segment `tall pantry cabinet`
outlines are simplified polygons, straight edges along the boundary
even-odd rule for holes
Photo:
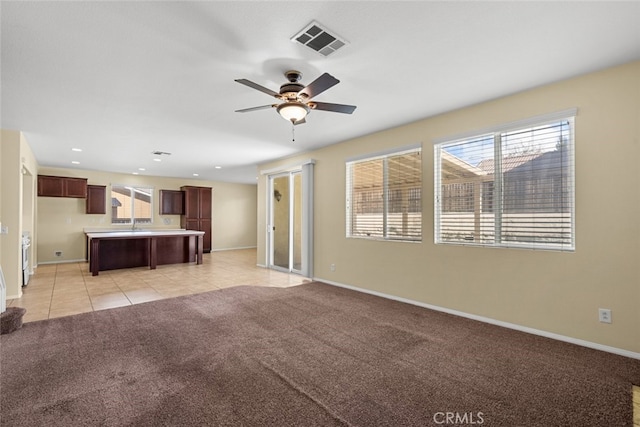
[[[203,250],[206,254],[211,252],[212,209],[212,188],[208,187],[184,186],[180,188],[184,193],[184,215],[181,216],[181,227],[188,230],[204,231],[203,246]]]

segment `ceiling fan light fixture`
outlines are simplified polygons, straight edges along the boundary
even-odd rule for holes
[[[298,102],[286,102],[281,104],[277,107],[277,111],[284,119],[293,123],[297,122],[300,120],[304,119],[310,110],[306,105]]]

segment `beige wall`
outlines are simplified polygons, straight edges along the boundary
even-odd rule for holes
[[[256,185],[238,184],[174,178],[152,177],[146,176],[71,169],[41,168],[39,174],[87,178],[89,184],[106,185],[108,196],[111,184],[127,184],[154,187],[153,225],[141,224],[140,228],[180,228],[180,215],[159,215],[159,189],[178,190],[184,185],[207,186],[213,188],[212,217],[212,250],[236,249],[256,246]],[[89,227],[123,228],[122,225],[110,225],[110,210],[105,215],[85,214],[85,199],[46,197],[38,197],[38,261],[42,263],[81,260],[85,259],[85,241],[83,229]],[[54,256],[56,251],[62,251],[63,255],[59,257]]]
[[[21,296],[22,275],[21,264],[22,260],[21,243],[22,231],[29,231],[33,233],[35,226],[35,175],[37,175],[37,162],[23,135],[17,131],[2,129],[0,133],[0,221],[2,225],[8,227],[8,234],[0,234],[0,260],[7,287],[7,298],[15,298]],[[35,253],[32,246],[31,252],[32,258]]]
[[[316,278],[362,288],[491,319],[633,352],[640,353],[640,171],[637,165],[640,153],[640,61],[567,80],[355,139],[296,157],[261,165],[259,169],[270,169],[310,158],[315,159],[315,225],[314,270]],[[574,107],[578,107],[576,130],[576,249],[575,253],[438,245],[433,244],[433,140]],[[421,243],[398,243],[345,238],[345,158],[417,142],[423,143],[423,239]],[[260,176],[258,186],[258,264],[265,263],[265,176]],[[612,325],[598,322],[598,308],[612,309]],[[336,265],[336,272],[329,271],[332,263]]]

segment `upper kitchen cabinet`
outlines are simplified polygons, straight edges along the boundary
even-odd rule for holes
[[[190,230],[204,231],[205,235],[203,236],[204,252],[207,253],[211,252],[212,244],[212,240],[211,236],[212,230],[212,187],[184,186],[180,188],[184,191],[184,213],[181,217],[181,227]]]
[[[86,212],[88,214],[106,214],[106,186],[100,185],[87,185]]]
[[[87,178],[82,178],[64,177],[56,176],[38,175],[38,196],[53,197],[87,198]]]
[[[160,198],[160,215],[184,215],[184,192],[179,190],[159,190]]]

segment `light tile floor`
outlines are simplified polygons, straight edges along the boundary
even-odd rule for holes
[[[27,322],[76,314],[130,305],[155,300],[203,292],[241,285],[280,287],[286,287],[298,285],[309,280],[302,276],[284,273],[256,266],[256,249],[244,249],[209,253],[203,255],[203,264],[197,266],[195,263],[158,266],[154,271],[146,267],[106,271],[101,271],[98,276],[91,276],[88,262],[40,265],[24,289],[22,298],[7,300],[7,306],[22,307],[27,309],[22,322]]]

